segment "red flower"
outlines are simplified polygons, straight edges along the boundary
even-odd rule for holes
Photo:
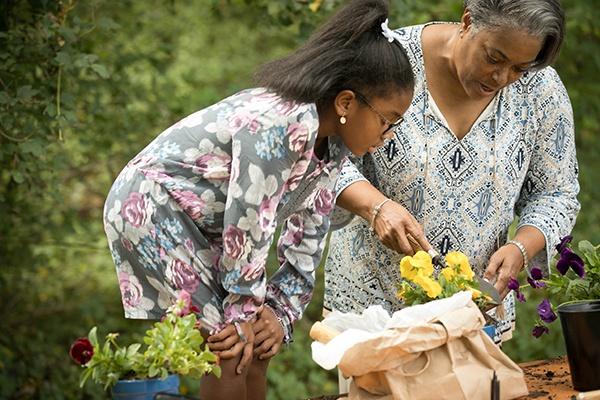
[[[72,359],[77,363],[81,365],[85,365],[92,357],[94,353],[93,347],[91,343],[87,337],[82,337],[84,338],[79,338],[74,341],[70,348],[69,354]]]

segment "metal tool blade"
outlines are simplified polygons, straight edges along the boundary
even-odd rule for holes
[[[495,303],[497,304],[501,304],[502,302],[501,296],[494,286],[489,282],[483,278],[479,276],[476,276],[481,291],[486,295],[490,296]]]

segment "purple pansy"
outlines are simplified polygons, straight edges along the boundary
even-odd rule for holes
[[[511,290],[515,291],[517,299],[520,302],[525,302],[526,300],[525,296],[524,295],[520,290],[520,286],[518,280],[514,279],[516,278],[511,277],[509,280],[508,287]]]
[[[538,267],[533,267],[530,271],[531,278],[532,278],[535,280],[539,280],[543,278],[543,274],[541,269]]]
[[[544,334],[550,333],[548,327],[541,325],[536,325],[532,330],[532,335],[537,338],[541,337]]]
[[[570,267],[581,278],[585,276],[585,272],[584,263],[580,256],[575,253],[569,248],[565,247],[561,253],[560,258],[556,265],[557,270],[563,275],[565,275]]]
[[[556,249],[558,253],[562,253],[564,249],[566,249],[568,244],[570,243],[573,237],[570,235],[566,235],[568,236],[563,237],[558,245],[556,245]]]
[[[543,322],[549,323],[553,322],[557,317],[553,310],[552,311],[552,306],[549,301],[548,299],[544,299],[537,307],[537,312]]]

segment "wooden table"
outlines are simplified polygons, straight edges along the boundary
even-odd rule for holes
[[[529,395],[518,399],[554,399],[558,400],[575,398],[578,392],[573,389],[570,374],[569,366],[566,357],[560,357],[555,359],[529,362],[520,364],[519,365],[524,371],[526,383],[529,390]]]
[[[546,400],[553,400],[574,399],[578,392],[573,389],[572,386],[568,363],[566,357],[560,357],[555,359],[527,362],[518,365],[523,369],[527,385],[529,392],[529,396],[520,397],[519,400],[531,399]],[[328,400],[347,399],[347,395],[329,395],[312,398],[308,400]]]

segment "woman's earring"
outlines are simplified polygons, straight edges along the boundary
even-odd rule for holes
[[[345,116],[346,115],[342,115],[340,118],[340,120],[339,120],[342,125],[346,124],[347,120]]]
[[[463,30],[461,27],[459,30],[459,35],[461,39],[463,36]]]

